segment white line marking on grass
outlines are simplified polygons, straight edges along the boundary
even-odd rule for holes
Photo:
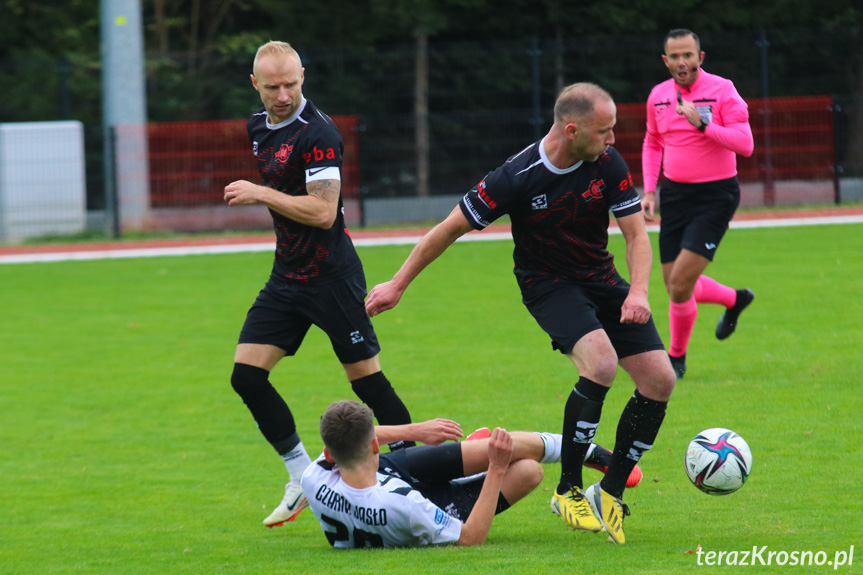
[[[261,252],[273,251],[276,247],[272,241],[263,243],[233,244],[199,246],[174,246],[170,247],[91,250],[21,254],[0,255],[0,264],[44,263],[51,262],[138,258]],[[810,217],[733,221],[730,228],[761,228],[863,223],[863,214],[842,216]],[[422,236],[416,235],[372,238],[358,238],[353,240],[354,245],[361,247],[392,245],[412,245],[417,243]],[[495,241],[512,239],[510,232],[474,232],[461,237],[458,241]],[[647,232],[658,232],[659,225],[647,225]],[[615,235],[621,233],[618,227],[610,227],[609,233]]]

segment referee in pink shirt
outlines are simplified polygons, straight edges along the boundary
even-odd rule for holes
[[[685,29],[674,29],[667,34],[662,58],[672,77],[654,87],[647,100],[647,125],[643,148],[643,171],[645,196],[642,202],[646,220],[653,222],[658,201],[658,183],[661,171],[664,177],[661,189],[662,203],[659,245],[663,279],[670,298],[670,333],[669,356],[679,379],[686,373],[686,352],[697,314],[697,303],[722,304],[726,309],[716,328],[716,338],[725,339],[734,332],[740,313],[755,299],[752,290],[728,288],[703,274],[714,255],[740,202],[740,190],[737,176],[736,155],[751,156],[754,146],[747,107],[731,81],[701,70],[704,57],[697,34]]]

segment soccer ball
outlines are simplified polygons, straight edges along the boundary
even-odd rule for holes
[[[739,489],[747,481],[752,465],[752,455],[749,446],[742,437],[729,429],[721,428],[710,428],[699,433],[689,444],[685,457],[685,470],[690,480],[699,490],[712,495],[727,495]]]

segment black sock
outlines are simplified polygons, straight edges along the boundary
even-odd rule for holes
[[[622,497],[629,474],[645,452],[652,448],[666,412],[667,403],[645,398],[636,390],[624,409],[618,424],[615,446],[611,464],[601,482],[602,489],[615,497]]]
[[[383,373],[380,371],[351,382],[352,388],[360,400],[371,408],[377,420],[380,425],[399,425],[411,423],[410,413]],[[414,441],[401,441],[389,444],[390,451],[398,449],[417,445]]]
[[[295,422],[289,407],[268,380],[269,372],[264,369],[245,364],[235,363],[231,379],[232,387],[240,396],[249,409],[261,432],[279,454],[284,454],[299,443],[299,438],[296,432]]]
[[[603,402],[609,388],[603,386],[584,377],[580,377],[568,399],[565,408],[561,454],[561,479],[557,489],[558,494],[563,494],[571,487],[583,487],[582,466],[587,451],[593,440],[601,415]]]

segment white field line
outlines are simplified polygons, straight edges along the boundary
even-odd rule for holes
[[[275,246],[274,242],[259,243],[141,248],[94,250],[83,249],[79,251],[0,255],[0,264],[44,263],[51,262],[177,256],[219,254],[274,251]],[[731,228],[760,228],[863,223],[863,215],[811,217],[735,221],[731,223]],[[352,240],[356,246],[413,245],[422,237],[418,235],[372,238],[359,238]],[[484,232],[482,233],[471,233],[462,237],[457,241],[490,241],[511,239],[510,232]],[[658,232],[658,225],[648,225],[647,232]],[[620,230],[616,227],[610,227],[609,234],[619,234]]]

